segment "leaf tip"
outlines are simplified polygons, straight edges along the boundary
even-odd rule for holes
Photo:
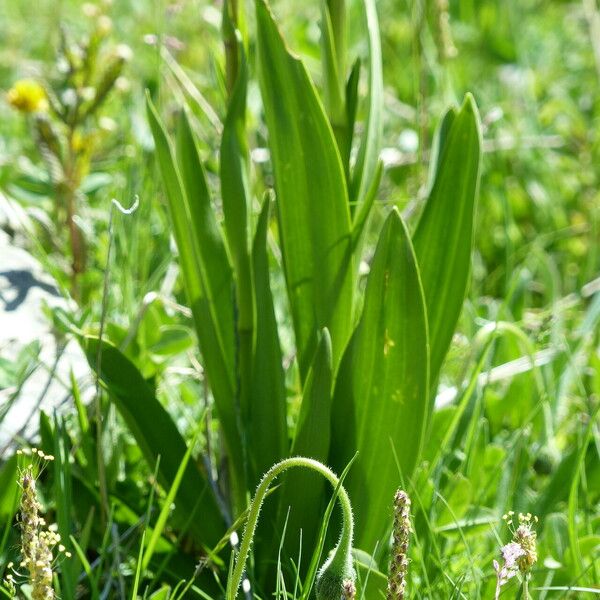
[[[464,109],[474,113],[478,112],[477,105],[474,97],[471,92],[467,92],[464,97],[463,103],[461,109]]]
[[[319,346],[322,347],[327,357],[331,359],[332,353],[332,345],[331,336],[328,328],[324,327],[320,333]]]

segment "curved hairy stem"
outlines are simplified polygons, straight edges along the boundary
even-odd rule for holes
[[[290,468],[297,467],[310,469],[319,473],[328,480],[335,489],[339,487],[339,500],[343,516],[342,534],[329,563],[331,567],[337,567],[341,571],[346,562],[351,550],[353,537],[353,519],[352,510],[348,494],[341,484],[339,478],[327,467],[316,460],[304,457],[290,457],[275,464],[266,472],[258,486],[254,497],[250,505],[246,526],[238,555],[235,562],[233,573],[228,582],[226,600],[235,600],[243,575],[245,566],[257,524],[261,506],[272,482],[283,472]]]

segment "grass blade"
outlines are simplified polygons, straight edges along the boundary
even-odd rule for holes
[[[63,418],[54,415],[54,447],[53,451],[54,457],[53,465],[54,477],[54,496],[56,500],[56,518],[59,532],[62,539],[68,540],[70,533],[74,530],[73,519],[73,500],[70,455],[70,441]],[[65,600],[73,600],[76,596],[75,592],[77,580],[76,566],[75,561],[64,561],[61,567],[61,585]]]
[[[184,475],[192,452],[195,440],[193,440],[188,447],[186,451],[165,499],[161,510],[148,540],[141,562],[141,566],[142,572],[146,570],[149,564],[155,549],[157,543],[161,536],[171,511],[172,506]]]
[[[145,543],[145,537],[146,533],[145,529],[142,533],[142,535],[138,557],[136,563],[136,567],[135,571],[134,582],[131,593],[130,598],[132,600],[137,600],[138,596],[138,589],[141,578],[143,571],[142,562],[143,564],[142,555]]]
[[[234,492],[238,504],[243,505],[244,491],[243,452],[238,428],[235,401],[234,368],[233,287],[230,267],[211,206],[203,170],[186,116],[181,117],[178,130],[178,157],[181,170],[176,162],[165,129],[149,98],[147,102],[148,116],[156,146],[157,157],[165,188],[187,294],[193,314],[206,372],[214,397],[231,460]]]
[[[69,539],[82,566],[90,584],[90,595],[92,600],[97,600],[99,593],[93,574],[92,568],[84,551],[73,535],[69,535]]]

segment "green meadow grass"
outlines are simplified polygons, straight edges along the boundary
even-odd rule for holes
[[[46,311],[59,338],[78,340],[94,375],[87,380],[66,382],[70,402],[61,414],[39,413],[39,438],[15,441],[15,447],[34,445],[52,457],[36,482],[47,524],[56,523],[65,551],[54,565],[54,592],[60,598],[235,598],[237,593],[264,598],[339,598],[353,572],[359,599],[386,596],[395,491],[400,487],[412,498],[406,598],[494,598],[498,588],[494,563],[513,536],[502,515],[530,513],[537,540],[535,565],[502,585],[500,598],[586,598],[600,594],[600,337],[600,217],[598,155],[600,56],[592,42],[600,20],[594,1],[452,2],[337,0],[309,3],[226,2],[223,10],[208,2],[135,2],[100,6],[113,20],[106,47],[127,43],[133,56],[123,72],[129,83],[113,92],[81,130],[99,138],[85,177],[77,182],[78,218],[87,243],[87,266],[71,309]],[[35,138],[33,117],[13,110],[8,92],[0,103],[0,189],[25,209],[24,244],[56,279],[65,297],[74,292],[67,233],[61,218],[60,195]],[[78,40],[99,24],[78,2],[41,2],[33,15],[27,3],[16,1],[2,7],[0,87],[7,92],[17,79],[32,78],[56,87],[62,56],[57,48],[61,23]],[[5,578],[20,561],[19,482],[28,459],[8,448],[0,459],[0,572]],[[37,361],[35,353],[15,356],[0,347],[0,391],[8,400]],[[18,568],[17,593],[30,595],[25,568]],[[286,465],[305,466],[269,480]]]

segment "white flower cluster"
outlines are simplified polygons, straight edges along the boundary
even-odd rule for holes
[[[529,577],[529,572],[537,560],[537,537],[532,525],[539,520],[530,513],[525,514],[519,513],[517,526],[515,526],[514,511],[510,511],[502,517],[507,524],[513,536],[511,542],[501,547],[502,565],[496,560],[492,561],[497,577],[496,600],[499,596],[501,587],[519,573],[525,578]]]

